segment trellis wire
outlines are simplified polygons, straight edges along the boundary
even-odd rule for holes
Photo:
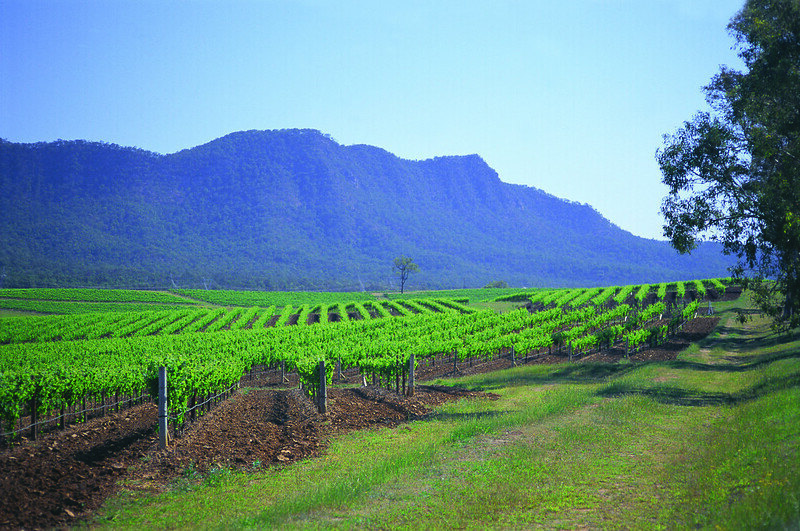
[[[231,391],[239,385],[239,381],[230,387],[220,392],[216,395],[212,396],[208,398],[203,402],[195,405],[183,411],[184,416],[189,413],[198,408],[212,401],[226,393]],[[178,420],[179,416],[168,416],[169,420],[174,422]]]
[[[103,409],[119,406],[133,401],[140,400],[145,396],[144,392],[141,394],[122,401],[110,404],[105,404],[97,407],[85,409],[50,418],[33,423],[12,431],[0,433],[0,437],[6,438],[10,435],[14,435],[29,430],[34,427],[53,423],[61,419],[66,419],[69,415],[77,417],[82,414],[89,413]]]
[[[35,427],[54,423],[62,419],[66,419],[70,415],[76,417],[96,411],[119,406],[135,401],[143,399],[146,393],[142,392],[139,396],[135,396],[121,401],[109,404],[103,404],[99,406],[80,410],[39,421],[8,432],[0,432],[0,437],[5,438],[16,435]],[[224,394],[230,392],[241,383],[237,382],[226,389],[183,411],[184,416],[218,398]],[[276,372],[281,369],[268,367],[263,368],[259,371],[252,371],[246,375],[252,378],[253,374],[265,374],[271,372]],[[685,320],[676,326],[676,331],[681,330],[686,323]],[[706,315],[713,315],[713,309],[709,303],[709,307],[706,311]],[[178,416],[169,416],[168,419],[174,423],[178,420]],[[455,367],[457,363],[457,353],[453,353],[452,358]],[[584,356],[594,352],[595,348],[583,353]],[[641,346],[635,350],[640,350]],[[667,315],[671,314],[668,310]],[[699,310],[696,315],[700,313]]]

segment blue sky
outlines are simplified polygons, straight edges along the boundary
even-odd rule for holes
[[[662,219],[658,211],[665,192],[654,156],[664,134],[673,132],[706,104],[701,89],[723,64],[740,67],[726,24],[743,5],[743,0],[600,0],[458,1],[416,0],[82,1],[0,0],[0,137],[17,143],[82,138],[169,153],[201,144],[234,131],[252,129],[315,128],[344,144],[372,144],[408,159],[478,153],[497,171],[503,181],[534,186],[559,197],[590,204],[618,226],[644,237],[661,238]]]

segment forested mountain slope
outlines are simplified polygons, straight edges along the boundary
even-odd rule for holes
[[[274,289],[388,289],[393,281],[392,259],[401,254],[413,257],[421,269],[408,281],[411,289],[481,286],[495,279],[517,286],[604,285],[725,276],[727,263],[716,246],[705,245],[689,256],[679,256],[666,243],[638,238],[610,223],[589,206],[563,201],[535,188],[507,184],[477,155],[438,158],[421,161],[403,160],[380,148],[362,145],[344,146],[315,130],[240,131],[191,149],[164,155],[108,144],[75,141],[23,144],[0,141],[0,268],[4,286],[86,285],[140,287],[196,287]]]

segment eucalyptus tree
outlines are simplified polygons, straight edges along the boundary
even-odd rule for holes
[[[401,256],[394,259],[394,268],[396,269],[395,273],[400,277],[400,281],[401,295],[404,291],[404,285],[408,278],[410,273],[418,271],[418,267],[416,263],[414,263],[413,259],[405,256]]]
[[[745,68],[741,71],[724,66],[704,89],[711,112],[699,112],[673,135],[664,135],[664,146],[656,152],[664,183],[670,188],[661,209],[665,218],[664,233],[679,252],[686,253],[695,248],[698,239],[707,238],[722,242],[724,253],[738,257],[732,273],[754,291],[759,307],[771,317],[776,328],[787,329],[800,325],[800,161],[800,0],[749,0],[727,25]]]

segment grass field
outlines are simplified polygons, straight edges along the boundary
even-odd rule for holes
[[[800,527],[800,337],[775,337],[758,316],[743,325],[734,318],[743,300],[718,306],[722,319],[712,336],[682,353],[676,361],[647,364],[585,364],[530,366],[439,383],[483,389],[501,395],[498,400],[466,400],[440,407],[430,418],[396,428],[356,432],[331,440],[324,455],[282,468],[258,469],[246,474],[219,469],[202,478],[190,470],[163,493],[147,494],[129,490],[109,501],[91,524],[98,527],[156,528],[558,528],[649,529],[690,527],[736,529]]]

